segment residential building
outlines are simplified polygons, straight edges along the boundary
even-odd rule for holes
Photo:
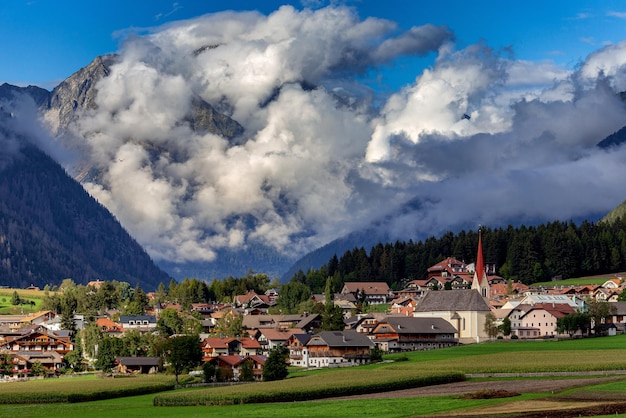
[[[345,282],[340,294],[352,294],[358,302],[362,297],[368,304],[384,304],[393,298],[393,293],[386,282]]]
[[[381,350],[390,352],[422,350],[450,347],[459,344],[454,335],[458,332],[450,323],[441,318],[435,317],[429,318],[407,317],[388,317],[378,323],[372,332],[374,342]]]
[[[557,304],[545,303],[532,305],[526,304],[521,304],[512,309],[509,315],[511,325],[512,335],[516,335],[519,338],[537,338],[554,337],[558,335],[557,328],[557,320],[567,315],[574,313],[576,311],[568,304]]]
[[[128,316],[122,315],[124,316],[120,316],[120,324],[125,330],[130,329],[136,329],[143,332],[151,332],[156,329],[157,321],[155,316],[149,315]]]
[[[335,367],[356,365],[368,363],[370,359],[371,349],[376,346],[368,337],[352,330],[345,330],[343,331],[324,331],[318,334],[312,335],[305,345],[306,348],[302,350],[303,360],[308,367]]]

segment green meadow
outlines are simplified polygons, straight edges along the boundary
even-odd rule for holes
[[[12,315],[33,313],[39,311],[44,295],[44,291],[39,290],[15,289],[11,288],[2,288],[0,291],[0,315]],[[15,291],[17,291],[20,298],[21,299],[27,302],[27,303],[19,305],[12,305],[12,298]],[[30,303],[32,301],[34,305]]]
[[[196,400],[221,399],[226,404],[234,399],[253,400],[255,396],[244,396],[257,393],[277,393],[279,399],[285,399],[291,390],[295,395],[310,386],[312,392],[324,386],[333,388],[327,396],[340,394],[347,389],[379,384],[385,391],[385,386],[397,388],[405,381],[408,387],[418,384],[413,378],[475,373],[512,373],[589,371],[599,375],[608,370],[626,370],[626,336],[621,336],[559,341],[498,341],[430,351],[405,353],[387,356],[384,363],[351,368],[308,371],[295,371],[284,381],[211,388],[171,389],[171,376],[162,375],[120,379],[105,379],[93,377],[0,384],[0,416],[23,417],[88,417],[111,416],[138,417],[217,416],[236,417],[295,416],[349,417],[354,416],[405,417],[425,415],[510,402],[512,399],[464,400],[454,396],[442,396],[398,399],[273,402],[264,399],[264,403],[243,403],[217,406],[154,406],[158,399]],[[605,393],[609,391],[626,391],[626,380],[584,389],[585,393]],[[554,395],[543,393],[515,396],[515,401],[545,398]],[[95,394],[97,401],[81,402],[80,394]],[[146,392],[159,392],[137,395],[142,389]]]

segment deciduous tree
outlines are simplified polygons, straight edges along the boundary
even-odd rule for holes
[[[284,380],[288,375],[288,370],[286,361],[288,354],[287,348],[283,346],[272,348],[264,365],[263,376],[264,381]]]
[[[197,336],[179,336],[169,338],[165,343],[163,349],[164,358],[166,362],[175,374],[176,384],[179,383],[178,377],[183,371],[188,370],[200,364],[202,359],[202,353],[201,342]]]

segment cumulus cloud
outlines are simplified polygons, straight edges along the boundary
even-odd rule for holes
[[[490,48],[486,42],[456,50],[452,30],[427,24],[402,31],[392,21],[370,18],[361,21],[353,10],[343,7],[298,11],[288,5],[271,14],[224,12],[166,25],[145,36],[129,38],[110,74],[98,84],[97,109],[84,114],[73,129],[88,145],[90,161],[101,173],[85,187],[108,207],[156,259],[174,261],[213,260],[220,249],[262,244],[295,257],[387,215],[390,235],[406,238],[441,232],[459,225],[499,223],[515,219],[550,220],[606,211],[622,199],[623,151],[608,152],[595,149],[594,144],[626,124],[626,114],[618,93],[625,89],[626,44],[611,45],[590,56],[574,73],[547,62],[535,63],[517,61]],[[403,55],[419,56],[435,52],[438,59],[409,85],[388,97],[380,108],[373,107],[358,77]],[[245,128],[242,136],[231,140],[211,133],[193,131],[184,120],[199,97],[239,122]],[[415,199],[423,202],[419,214],[401,209]]]

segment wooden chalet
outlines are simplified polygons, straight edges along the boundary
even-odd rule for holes
[[[318,334],[312,335],[308,342],[305,344],[306,348],[303,353],[307,367],[334,367],[363,364],[369,362],[372,348],[376,346],[368,337],[352,330],[347,330],[343,331],[324,331]]]
[[[9,334],[5,334],[0,341],[0,350],[6,350],[12,352],[28,352],[35,351],[40,352],[53,351],[61,355],[63,355],[75,349],[67,333],[51,331],[42,326],[30,326],[16,330]]]
[[[374,342],[381,350],[390,352],[424,350],[449,347],[459,344],[455,336],[457,330],[448,322],[441,318],[389,317],[378,323],[372,332]]]

